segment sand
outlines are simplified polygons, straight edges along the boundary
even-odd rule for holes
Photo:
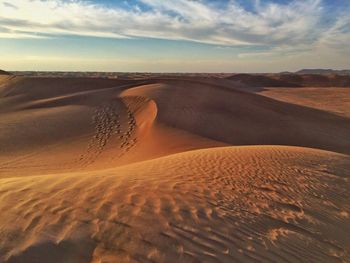
[[[299,74],[289,73],[285,74],[281,73],[274,74],[234,74],[225,78],[241,83],[246,84],[251,87],[350,87],[350,75],[332,74]]]
[[[350,203],[350,173],[350,124],[347,99],[342,99],[348,88],[337,89],[275,88],[256,93],[242,90],[242,85],[230,80],[208,79],[147,79],[133,80],[92,78],[36,78],[1,76],[0,84],[0,262],[255,262],[348,262],[350,258]],[[337,102],[327,103],[327,98],[334,98]]]
[[[345,117],[350,118],[350,88],[340,88],[310,87],[307,88],[266,88],[259,94],[269,97],[283,101],[304,106],[306,107],[310,107],[333,113]]]

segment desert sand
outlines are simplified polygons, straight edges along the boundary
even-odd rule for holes
[[[268,85],[266,78],[251,79],[240,75],[226,78],[202,77],[180,77],[114,78],[22,77],[11,75],[0,75],[0,262],[50,262],[57,263],[94,262],[350,262],[350,111],[350,87],[304,87],[317,83],[308,79],[301,85],[275,86],[285,84],[287,80],[281,78]]]

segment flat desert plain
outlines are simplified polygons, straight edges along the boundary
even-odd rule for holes
[[[270,86],[271,77],[237,76],[221,78],[208,76],[185,77],[109,78],[36,77],[1,75],[0,80],[0,262],[15,263],[192,262],[350,262],[350,88],[331,81],[321,86],[323,79],[316,80],[308,78],[309,84],[303,85],[303,78],[285,87],[290,78],[273,79]]]

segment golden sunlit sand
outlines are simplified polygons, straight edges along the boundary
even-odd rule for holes
[[[225,262],[350,262],[350,173],[350,130],[349,105],[350,88],[275,88],[268,88],[258,91],[236,79],[188,78],[105,79],[101,78],[33,78],[4,75],[0,77],[0,262],[69,262]]]

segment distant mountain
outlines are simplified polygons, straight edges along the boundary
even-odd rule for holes
[[[0,70],[0,75],[10,75],[12,74],[3,70]]]
[[[299,74],[329,74],[346,75],[350,75],[350,70],[342,70],[324,69],[303,69],[294,73]]]

